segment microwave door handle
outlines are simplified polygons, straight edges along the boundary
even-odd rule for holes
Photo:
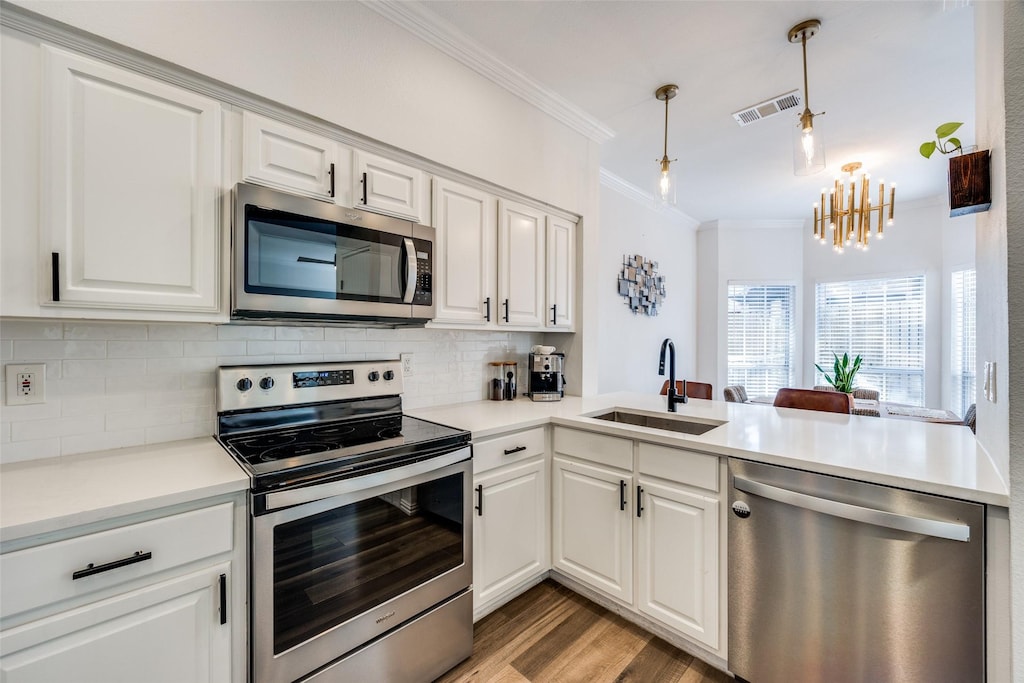
[[[412,304],[416,288],[417,276],[417,261],[414,242],[409,238],[404,238],[404,246],[406,258],[406,287],[403,299],[404,303]]]

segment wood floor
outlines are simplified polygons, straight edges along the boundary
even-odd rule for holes
[[[548,579],[475,624],[473,656],[440,678],[437,683],[473,682],[530,683],[548,682],[571,683],[576,681],[590,683],[634,681],[640,683],[733,683],[732,677],[687,654],[616,615]]]

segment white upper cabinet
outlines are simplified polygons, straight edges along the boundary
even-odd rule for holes
[[[575,224],[563,218],[548,216],[546,228],[546,327],[569,330],[573,328],[574,315],[575,275]]]
[[[216,312],[219,307],[221,186],[221,106],[217,101],[127,70],[44,45],[43,60],[41,256],[55,271],[41,276],[42,304],[108,308]]]
[[[245,180],[286,190],[294,193],[343,204],[350,204],[337,195],[343,194],[350,198],[350,161],[346,155],[344,162],[339,158],[340,145],[333,140],[257,114],[246,111],[243,115],[243,175]]]
[[[545,215],[537,209],[501,198],[498,203],[499,218],[498,241],[498,295],[497,320],[500,325],[533,327],[542,328],[544,324],[545,234]]]
[[[426,175],[419,169],[360,150],[355,150],[353,154],[353,202],[356,207],[409,219],[422,224],[426,223],[428,216],[429,192]]]
[[[496,307],[496,199],[487,193],[436,176],[433,181],[433,225],[437,231],[435,249],[435,290],[436,322],[484,325],[495,319]]]

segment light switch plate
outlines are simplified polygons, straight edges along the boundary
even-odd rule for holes
[[[45,364],[9,364],[5,367],[6,393],[6,404],[10,406],[17,405],[39,404],[45,402],[45,376],[46,368]]]
[[[996,381],[997,374],[996,371],[996,362],[992,361],[987,361],[984,365],[984,383],[983,387],[985,399],[995,404],[997,395],[996,388],[997,388]]]

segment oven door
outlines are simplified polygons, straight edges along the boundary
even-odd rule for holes
[[[432,317],[431,301],[428,270],[432,254],[430,229],[404,221],[244,184],[237,187],[235,228],[233,238],[234,259],[233,316],[242,318],[333,317],[366,318],[393,318]]]
[[[472,472],[469,446],[454,452],[412,464],[360,477],[287,491],[289,498],[273,498],[276,494],[265,494],[267,508],[290,505],[253,518],[250,611],[250,631],[252,642],[252,680],[261,683],[289,683],[325,665],[471,586],[472,574]],[[315,499],[293,505],[298,494]]]

